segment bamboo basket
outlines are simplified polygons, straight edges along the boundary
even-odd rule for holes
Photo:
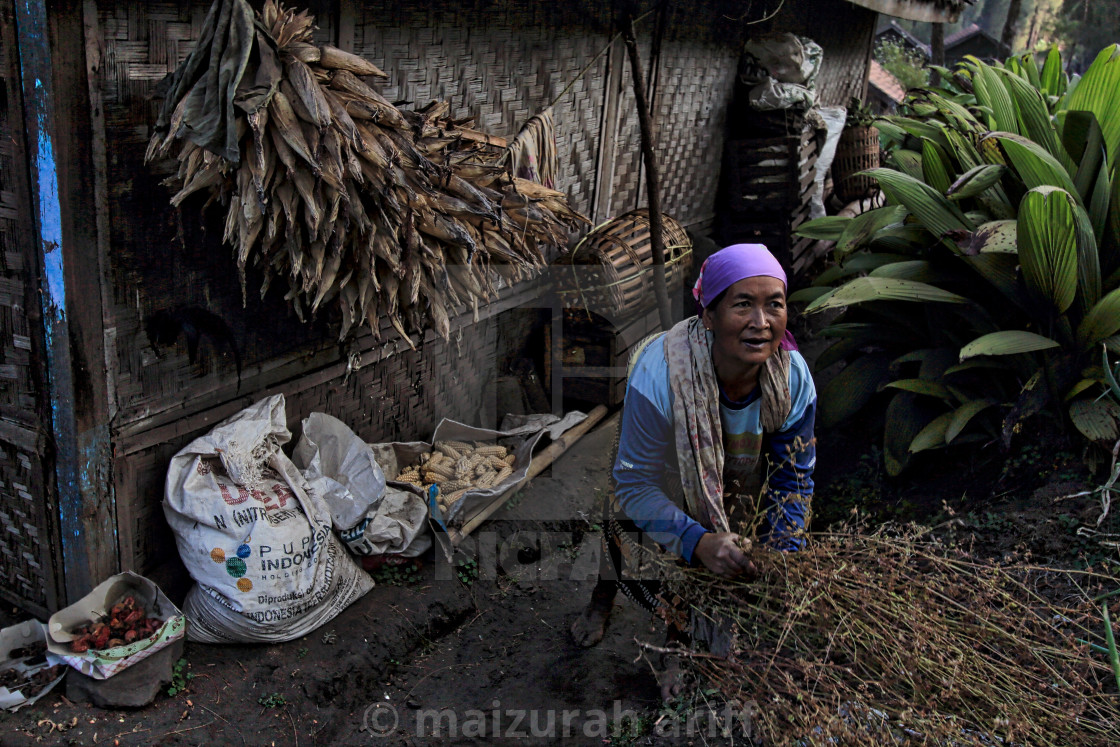
[[[581,308],[612,318],[627,317],[655,305],[654,276],[648,211],[643,209],[629,212],[597,227],[583,238],[569,254],[559,259],[554,267],[556,291],[564,308]],[[678,221],[663,215],[666,284],[671,295],[681,286],[691,267],[693,244]]]
[[[840,136],[831,170],[836,195],[842,202],[847,203],[872,196],[878,188],[876,180],[867,175],[855,175],[862,171],[878,167],[880,162],[878,131],[870,126],[846,127]]]

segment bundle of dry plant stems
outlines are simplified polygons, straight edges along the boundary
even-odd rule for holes
[[[939,544],[924,529],[893,527],[870,531],[857,529],[809,535],[805,551],[781,554],[756,547],[750,553],[760,576],[752,581],[720,578],[704,570],[682,567],[664,554],[649,552],[646,559],[663,579],[663,615],[685,625],[689,615],[706,617],[732,636],[731,653],[725,659],[694,649],[682,652],[685,669],[741,707],[753,702],[754,732],[767,745],[861,744],[1074,746],[1120,744],[1120,692],[1103,647],[1101,611],[1093,596],[1116,588],[1116,577],[1089,571],[1063,571],[1023,564],[1002,564]]]
[[[325,304],[336,303],[341,317],[340,340],[365,322],[377,338],[382,316],[412,345],[405,327],[414,332],[431,327],[446,341],[450,331],[450,317],[460,305],[474,307],[494,297],[499,276],[511,283],[546,266],[550,247],[564,247],[570,229],[587,219],[570,209],[563,193],[510,175],[497,140],[469,128],[472,121],[450,119],[448,102],[433,102],[415,111],[400,110],[377,91],[377,81],[388,76],[372,63],[331,46],[312,44],[313,17],[267,0],[257,20],[280,59],[279,84],[255,113],[236,110],[241,160],[235,164],[185,138],[188,95],[178,101],[168,131],[153,134],[145,159],[176,158],[180,167],[168,181],[177,191],[170,202],[177,206],[197,191],[226,206],[224,241],[233,247],[244,294],[246,267],[253,263],[263,269],[262,298],[273,282],[288,284],[286,297],[302,320]]]

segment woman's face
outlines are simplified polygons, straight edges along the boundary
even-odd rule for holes
[[[740,280],[730,286],[720,301],[704,310],[703,321],[713,334],[713,356],[715,361],[736,364],[748,371],[753,371],[777,351],[786,330],[787,316],[785,285],[780,279],[767,276],[757,276]]]

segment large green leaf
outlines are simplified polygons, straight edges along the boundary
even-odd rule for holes
[[[1080,199],[1072,180],[1069,171],[1040,145],[1020,136],[996,131],[984,137],[982,143],[997,141],[1006,153],[1011,165],[1028,189],[1043,186],[1055,186],[1074,194]]]
[[[879,353],[859,357],[846,367],[821,389],[819,397],[819,413],[821,426],[827,428],[835,426],[858,412],[878,390],[881,384],[889,378],[890,355]]]
[[[950,145],[949,152],[957,159],[962,171],[967,171],[985,163],[985,160],[969,138],[953,129],[946,129],[945,134],[946,138]]]
[[[821,296],[830,292],[834,289],[824,286],[812,286],[800,289],[788,295],[787,300],[790,303],[807,303],[815,300]]]
[[[1078,327],[1077,336],[1082,349],[1088,349],[1096,345],[1120,331],[1120,287],[1107,294],[1090,309]]]
[[[1079,431],[1090,440],[1105,443],[1110,445],[1120,439],[1120,406],[1108,399],[1099,400],[1077,400],[1070,404],[1069,409],[1070,418]]]
[[[992,125],[990,129],[1018,134],[1020,132],[1017,112],[1009,92],[992,68],[974,57],[970,56],[965,58],[973,65],[975,71],[973,80],[976,96],[979,103],[990,108],[992,112]]]
[[[904,205],[916,219],[936,237],[942,237],[946,234],[955,231],[971,231],[975,228],[968,220],[958,206],[947,199],[942,194],[923,182],[900,172],[885,168],[878,168],[865,172],[875,178],[886,195],[894,203]]]
[[[999,253],[1016,254],[1018,249],[1017,222],[1013,220],[1000,220],[989,222],[979,226],[975,232],[957,244],[963,253],[970,255],[985,253]]]
[[[907,215],[907,209],[901,205],[892,205],[864,212],[850,220],[847,224],[838,240],[835,251],[837,258],[841,258],[869,241],[870,237],[883,228],[890,225],[901,223]]]
[[[1064,93],[1065,85],[1065,77],[1060,53],[1056,45],[1051,47],[1048,53],[1040,75],[1041,90],[1046,94],[1053,96],[1060,96]]]
[[[1069,172],[1073,172],[1073,162],[1060,141],[1051,119],[1047,106],[1040,93],[1020,77],[1008,74],[1003,76],[1006,84],[1013,97],[1019,116],[1022,134],[1039,144]]]
[[[946,195],[952,200],[961,200],[976,196],[993,186],[998,184],[1003,174],[1007,172],[1007,167],[996,164],[983,164],[969,170],[955,180],[946,191]]]
[[[1036,307],[1019,278],[1019,259],[1017,254],[1009,253],[988,252],[973,256],[963,256],[962,259],[968,264],[983,278],[994,286],[1009,300],[1013,302],[1022,310],[1028,312],[1037,311]]]
[[[944,274],[935,271],[928,260],[909,260],[901,262],[897,262],[877,268],[870,273],[870,277],[890,278],[908,280],[926,283],[943,279]]]
[[[819,298],[806,308],[806,314],[830,308],[844,307],[869,301],[891,300],[896,301],[965,303],[967,299],[958,295],[924,283],[886,278],[862,277],[851,281],[826,297]]]
[[[878,231],[871,239],[870,244],[875,250],[910,255],[924,253],[924,249],[936,241],[924,227],[915,222],[899,226],[889,226]]]
[[[1067,100],[1069,110],[1091,111],[1095,114],[1103,132],[1105,144],[1108,151],[1110,168],[1114,166],[1120,156],[1120,44],[1112,44],[1101,51],[1077,84]]]
[[[1009,355],[1059,347],[1059,343],[1045,336],[1022,330],[1004,330],[984,335],[963,347],[960,352],[960,361],[980,355]]]
[[[1063,125],[1062,136],[1064,147],[1078,164],[1074,177],[1075,187],[1085,203],[1089,202],[1090,196],[1105,157],[1103,133],[1093,113],[1086,111],[1071,111],[1066,113]]]
[[[814,239],[835,241],[839,239],[845,227],[853,219],[849,217],[832,216],[824,216],[804,223],[794,230],[795,235]]]
[[[924,181],[940,194],[945,194],[952,183],[950,175],[951,164],[943,149],[927,138],[922,140],[922,172]]]
[[[948,401],[952,401],[952,395],[945,386],[935,381],[930,381],[918,378],[912,378],[910,379],[901,379],[890,382],[884,385],[884,388],[892,388],[915,393],[939,398]]]
[[[1018,221],[1019,256],[1027,288],[1041,299],[1052,304],[1060,313],[1064,313],[1074,301],[1078,283],[1078,231],[1072,196],[1066,191],[1055,187],[1045,186],[1031,189],[1021,202]]]
[[[909,392],[900,392],[889,402],[885,415],[886,420],[884,431],[884,462],[889,475],[898,476],[906,468],[911,456],[909,448],[916,436],[941,413],[943,405],[927,398],[923,398]]]
[[[890,156],[890,160],[899,171],[915,179],[923,179],[921,154],[915,151],[903,148],[898,148],[891,152]]]
[[[979,399],[967,401],[954,412],[944,435],[946,443],[951,443],[964,429],[971,420],[978,414],[995,403],[990,400]]]
[[[910,453],[916,453],[926,450],[946,445],[946,432],[952,421],[954,413],[945,413],[936,417],[919,432],[912,441],[908,449]]]

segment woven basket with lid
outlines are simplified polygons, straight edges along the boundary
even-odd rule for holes
[[[553,269],[557,292],[564,308],[580,308],[616,318],[630,316],[655,305],[654,276],[648,210],[641,209],[629,212],[601,225],[585,236],[571,252],[559,259]],[[693,244],[678,221],[662,215],[666,281],[670,293],[681,286],[691,267]]]

